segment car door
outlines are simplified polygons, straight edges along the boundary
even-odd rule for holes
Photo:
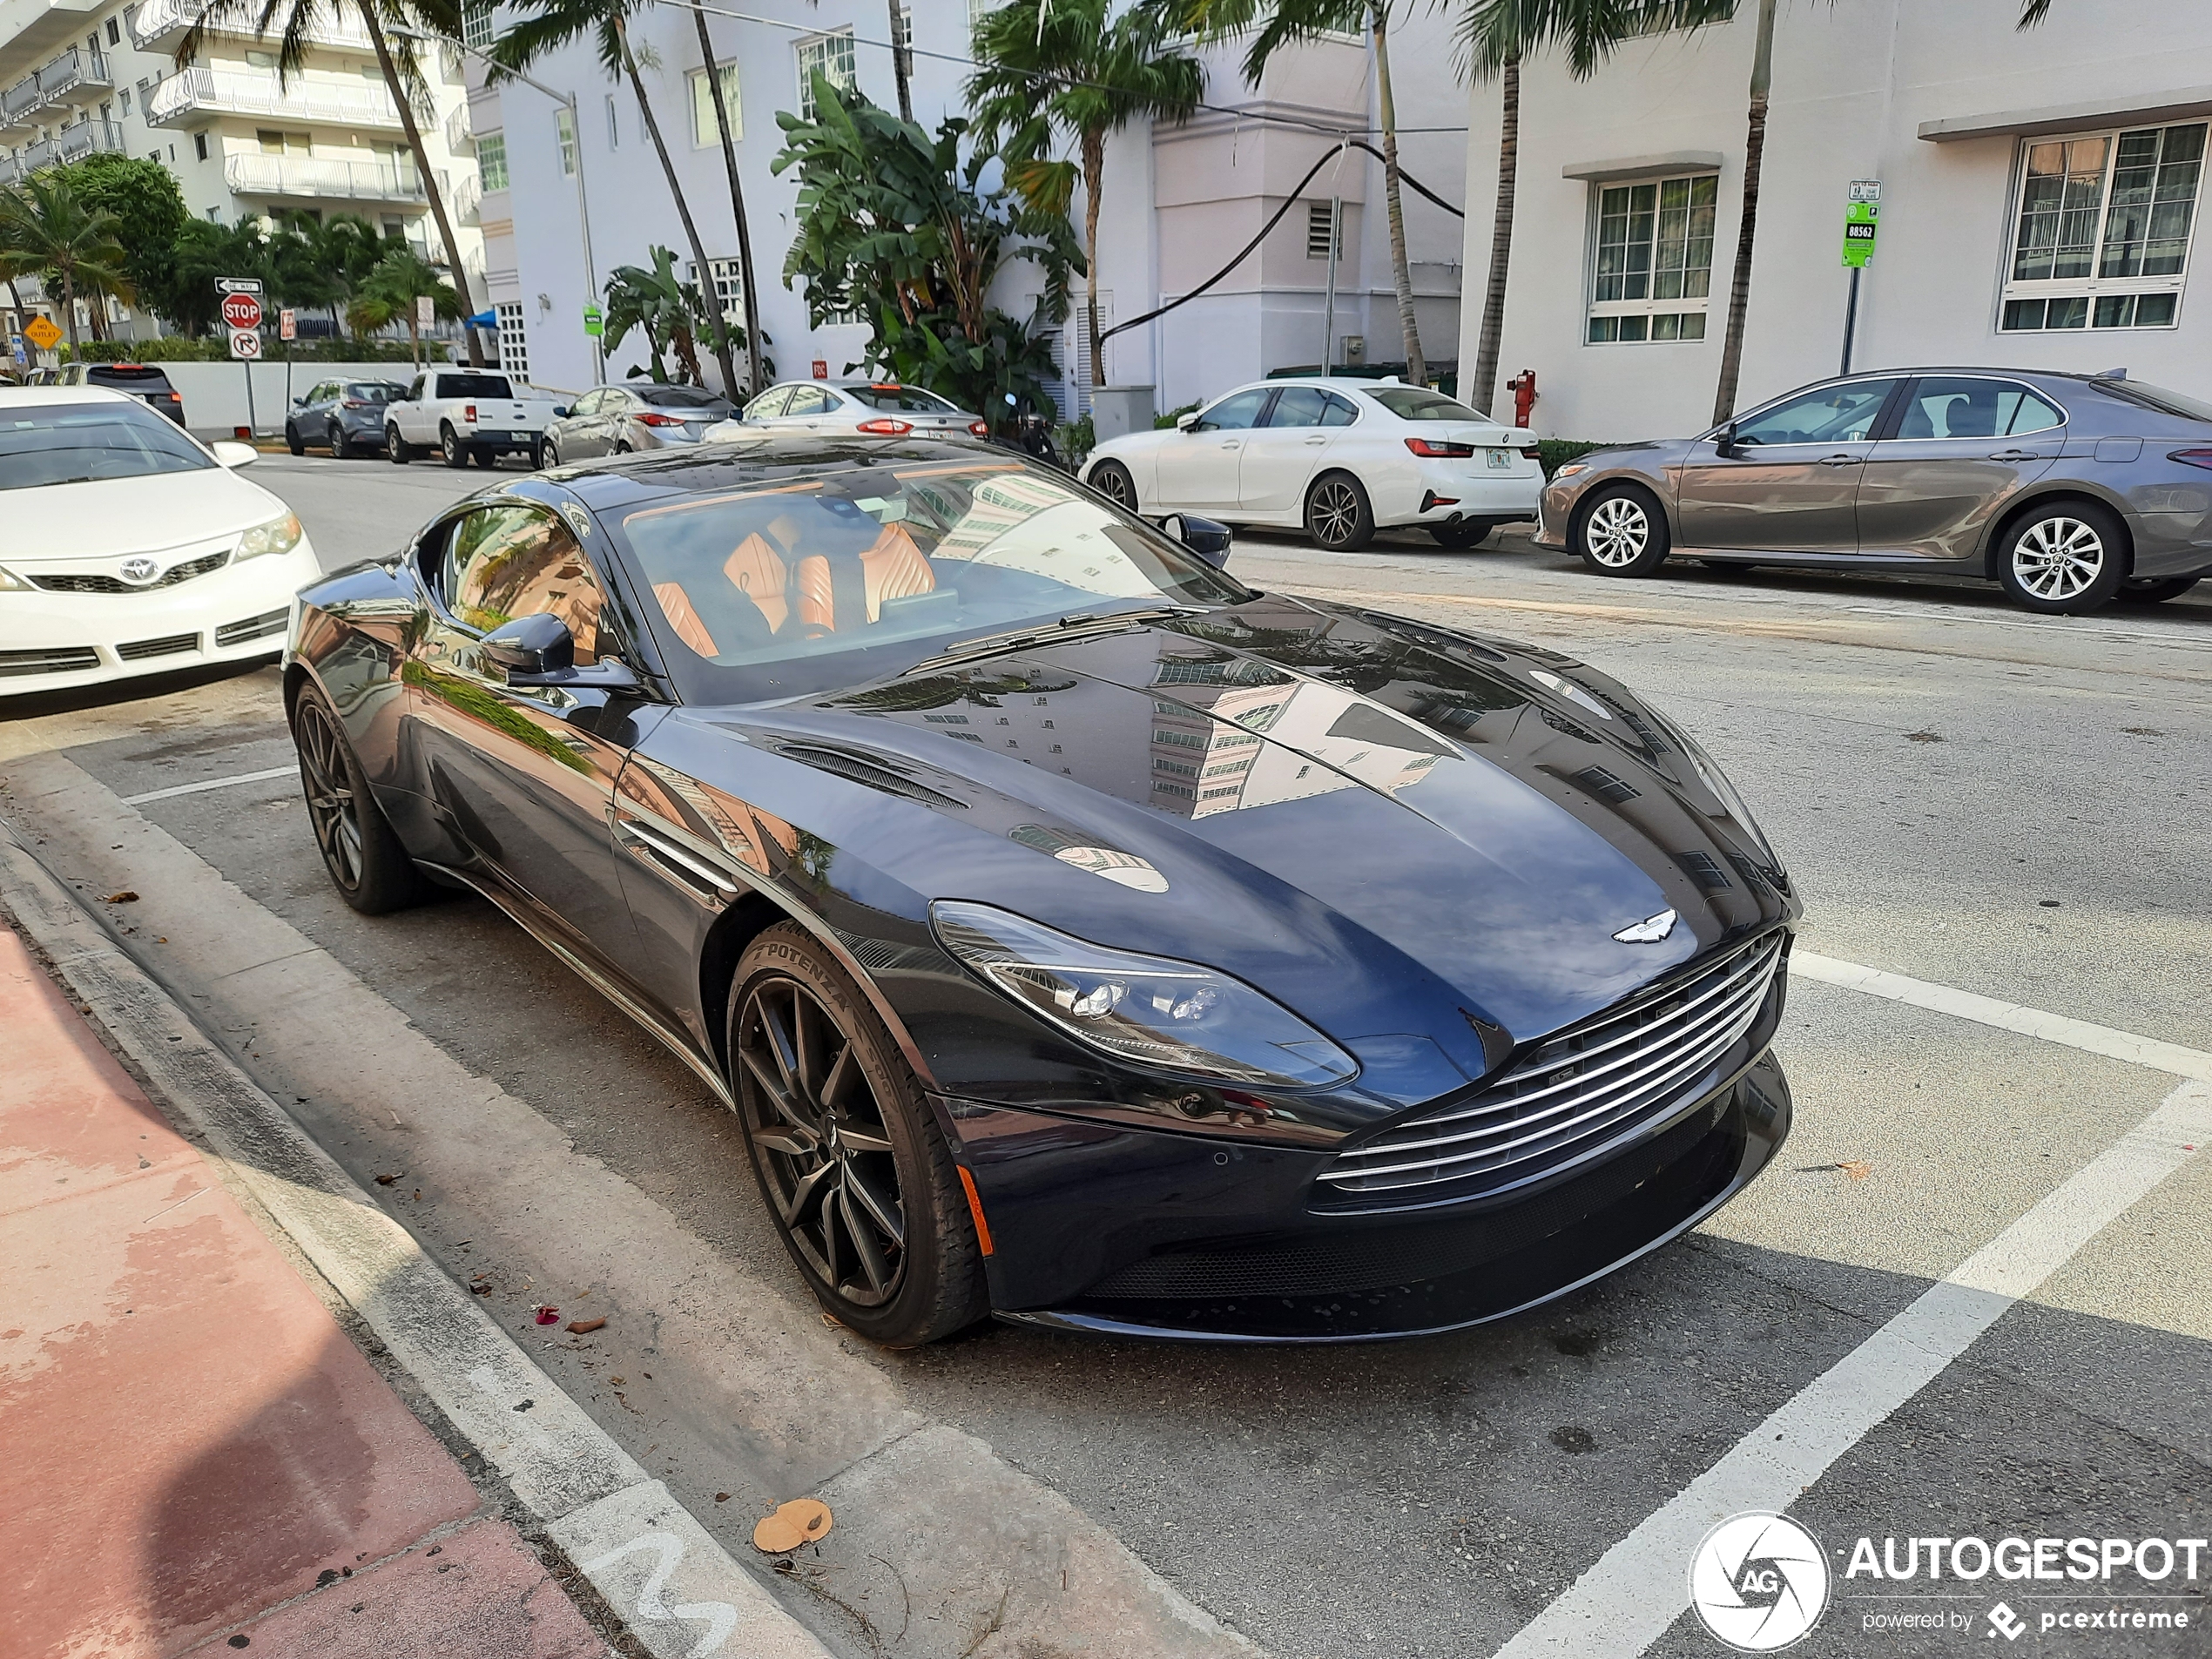
[[[794,388],[789,403],[776,422],[779,427],[792,430],[819,432],[829,425],[838,401],[829,388],[818,385],[800,385]]]
[[[1266,385],[1234,392],[1200,413],[1190,426],[1162,442],[1157,453],[1157,505],[1164,509],[1181,509],[1232,513],[1238,509],[1240,463],[1245,445],[1264,421],[1278,388]]]
[[[597,442],[597,423],[593,416],[603,393],[597,388],[580,396],[571,407],[568,416],[557,421],[552,434],[563,461],[584,459],[602,452]]]
[[[762,425],[772,424],[782,413],[788,405],[793,388],[787,386],[775,386],[745,406],[741,420],[747,424]]]
[[[1318,387],[1291,386],[1280,388],[1263,425],[1249,432],[1238,466],[1238,502],[1239,512],[1287,523],[1296,521],[1302,513],[1305,486],[1345,426],[1325,422],[1332,404],[1342,401]]]
[[[604,604],[605,587],[562,518],[536,504],[503,502],[461,513],[442,536],[425,539],[421,571],[434,598],[402,678],[425,788],[439,817],[495,883],[559,945],[618,974],[633,957],[631,927],[615,863],[610,824],[613,786],[635,743],[666,711],[632,694],[590,687],[513,686],[482,648],[482,635],[514,617],[548,612],[569,623],[579,667],[619,653],[623,641]]]
[[[1910,383],[1898,414],[1871,452],[1859,489],[1858,512],[1861,552],[1937,560],[1977,559],[1990,525],[2020,489],[2053,466],[2064,443],[2066,416],[2052,401],[2022,382],[1979,375],[1928,375]]]
[[[415,377],[400,408],[389,416],[390,422],[397,426],[404,440],[413,442],[427,442],[426,429],[435,431],[435,422],[429,420],[425,402],[429,388],[430,375],[426,372]]]
[[[1880,416],[1903,381],[1888,375],[1831,382],[1793,395],[1734,422],[1735,442],[1725,455],[1715,438],[1700,439],[1689,451],[1677,473],[1679,542],[1683,548],[1758,550],[1810,555],[1851,555],[1858,550],[1857,502],[1860,481]]]

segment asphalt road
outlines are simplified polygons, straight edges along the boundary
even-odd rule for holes
[[[71,698],[0,726],[0,806],[89,897],[131,886],[141,901],[103,907],[121,937],[364,1184],[378,1195],[513,1328],[542,1300],[610,1314],[606,1332],[546,1348],[547,1368],[736,1551],[776,1498],[832,1492],[840,1530],[781,1589],[840,1653],[1011,1656],[1238,1650],[1224,1633],[1124,1604],[1145,1569],[1278,1659],[1497,1653],[1636,1651],[1624,1609],[1680,1592],[1686,1552],[1638,1568],[1632,1547],[1706,1471],[1801,1452],[1793,1418],[1777,1452],[1753,1443],[1794,1400],[1829,1433],[1867,1399],[1838,1386],[1890,1322],[1967,1262],[2043,1263],[1909,1388],[1775,1496],[1830,1549],[1837,1598],[1802,1654],[1988,1652],[1987,1610],[2005,1596],[2044,1649],[2040,1614],[2108,1604],[2189,1613],[2190,1628],[2102,1640],[2115,1653],[2206,1653],[2208,1550],[2195,1581],[1891,1582],[1841,1573],[1858,1537],[2203,1537],[2212,1531],[2212,1169],[2167,1131],[2211,1077],[2212,597],[2080,619],[2032,619],[1967,583],[1682,571],[1638,583],[1602,581],[1511,535],[1457,555],[1401,536],[1352,556],[1251,534],[1231,567],[1254,584],[1337,596],[1570,651],[1642,690],[1704,740],[1751,803],[1807,897],[1799,951],[2087,1023],[2027,1035],[1935,992],[1909,1001],[1799,976],[1778,1046],[1797,1093],[1797,1130],[1774,1170],[1691,1237],[1542,1312],[1457,1337],[1372,1348],[1197,1350],[1079,1340],[996,1325],[915,1355],[885,1356],[820,1325],[766,1225],[732,1121],[684,1069],[485,905],[466,898],[373,921],[347,911],[325,880],[290,777],[123,805],[123,799],[287,765],[273,671]],[[271,456],[253,474],[300,511],[327,568],[386,550],[483,474]],[[1620,1625],[1550,1647],[1576,1604],[1553,1604],[1595,1566],[1585,1588]],[[1956,1610],[1965,1629],[1871,1631],[1873,1614]],[[1687,1615],[1650,1652],[1721,1652]],[[2195,1052],[2149,1065],[2090,1026]],[[2116,1192],[2103,1225],[2067,1228],[2096,1191]]]

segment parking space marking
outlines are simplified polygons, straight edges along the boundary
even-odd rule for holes
[[[2139,1035],[1798,949],[1792,952],[1791,971],[1795,975],[1943,1013],[2188,1078],[2212,1082],[2212,1054]]]
[[[1656,1642],[1688,1608],[1687,1572],[1695,1546],[1716,1521],[1748,1510],[1785,1511],[1842,1456],[1945,1371],[2019,1300],[2031,1292],[2113,1221],[2198,1155],[2212,1134],[2212,1087],[2195,1079],[2182,1082],[2150,1115],[1766,1419],[1709,1470],[1635,1528],[1497,1652],[1495,1659],[1625,1659]]]
[[[122,798],[124,804],[137,806],[175,797],[297,776],[297,765],[286,765],[239,775],[150,791]]]

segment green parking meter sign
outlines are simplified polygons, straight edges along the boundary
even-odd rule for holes
[[[583,308],[583,327],[587,335],[594,338],[602,337],[604,331],[603,312],[597,305],[587,303]]]
[[[1875,251],[1879,207],[1879,183],[1872,180],[1853,181],[1849,192],[1842,249],[1842,266],[1855,271],[1868,265]]]

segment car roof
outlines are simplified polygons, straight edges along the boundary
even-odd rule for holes
[[[0,387],[0,400],[10,405],[118,402],[135,408],[144,408],[140,400],[105,387],[55,384]]]

